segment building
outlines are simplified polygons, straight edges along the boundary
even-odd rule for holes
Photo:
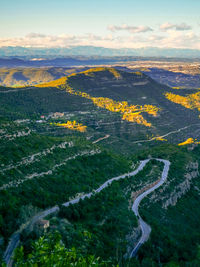
[[[53,112],[52,118],[57,118],[65,116],[64,115],[64,113],[59,112],[55,112],[54,114]]]
[[[40,220],[38,221],[37,221],[35,225],[36,225],[36,229],[39,230],[46,230],[50,225],[49,220]]]

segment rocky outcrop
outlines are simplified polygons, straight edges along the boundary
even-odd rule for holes
[[[154,182],[150,184],[147,183],[145,184],[144,185],[141,189],[137,190],[138,191],[131,192],[131,196],[129,202],[129,208],[130,210],[136,198],[141,194],[147,190],[151,188],[157,184],[160,180],[159,178],[158,180],[157,180]]]
[[[198,166],[198,162],[190,162],[187,166],[187,171],[184,176],[184,181],[175,187],[175,188],[170,194],[169,198],[163,202],[162,207],[166,209],[169,206],[175,206],[178,200],[179,199],[186,193],[190,190],[191,186],[192,180],[193,179],[199,176]]]

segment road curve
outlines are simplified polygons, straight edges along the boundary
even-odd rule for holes
[[[159,187],[164,183],[168,176],[168,174],[170,163],[168,160],[161,159],[157,159],[156,157],[156,160],[164,163],[164,166],[161,178],[158,183],[141,194],[136,198],[132,206],[132,210],[137,217],[138,218],[138,222],[142,232],[142,234],[138,242],[131,252],[130,254],[130,258],[134,257],[142,244],[146,242],[149,238],[150,233],[151,231],[151,227],[145,222],[144,221],[139,214],[139,213],[138,209],[141,201],[149,194]]]
[[[132,251],[130,257],[134,257],[141,245],[148,240],[151,230],[150,226],[145,223],[140,216],[138,210],[139,205],[142,199],[147,195],[163,184],[167,177],[168,172],[170,163],[169,161],[161,159],[155,159],[164,163],[164,167],[160,181],[154,186],[143,193],[136,198],[132,207],[132,210],[139,219],[139,224],[142,231],[142,235],[140,239],[135,247]],[[10,241],[7,247],[3,257],[5,262],[8,266],[12,266],[12,258],[14,250],[19,246],[20,242],[20,236],[21,232],[25,229],[32,228],[37,221],[42,219],[49,215],[59,211],[59,206],[55,206],[36,214],[25,228],[21,229],[16,232],[11,236]],[[141,160],[137,169],[131,172],[109,179],[98,188],[89,193],[85,194],[67,202],[61,204],[66,207],[70,205],[73,205],[77,203],[81,200],[84,200],[86,197],[89,198],[93,195],[95,195],[100,192],[107,187],[114,181],[118,181],[118,180],[134,176],[141,171],[150,160],[151,159]]]

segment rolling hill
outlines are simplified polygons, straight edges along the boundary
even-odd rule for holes
[[[75,72],[82,71],[85,69],[84,67],[80,68],[57,68],[49,67],[37,68],[33,68],[29,67],[21,68],[17,67],[19,68],[0,68],[0,84],[3,86],[20,86],[35,85],[39,83],[52,81]]]
[[[73,65],[70,61],[70,59],[63,59],[59,61],[53,60],[51,62],[39,60],[31,61],[30,64],[14,64],[19,59],[8,59],[12,64],[8,65],[3,58],[2,65],[4,67],[1,67],[1,58],[0,60],[0,85],[9,87],[10,86],[22,86],[35,85],[41,83],[49,82],[71,74],[80,72],[89,69],[94,65],[102,65],[101,59],[98,63],[94,58],[89,62],[83,61]],[[175,62],[170,66],[168,61],[167,69],[162,69],[163,65],[159,67],[153,67],[155,65],[155,61],[149,63],[152,67],[146,67],[140,68],[138,64],[134,60],[126,63],[124,62],[125,67],[117,66],[117,58],[115,62],[107,62],[108,66],[114,65],[114,68],[127,72],[139,71],[149,76],[153,79],[159,83],[167,85],[176,89],[180,88],[183,89],[196,89],[200,88],[199,75],[199,70],[198,66],[191,67],[192,64],[180,67],[180,71]],[[57,63],[63,61],[62,65]],[[21,59],[19,62],[23,62]],[[183,69],[181,72],[181,67]],[[140,65],[142,64],[140,61]]]

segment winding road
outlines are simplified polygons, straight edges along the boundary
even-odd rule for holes
[[[141,245],[146,242],[149,238],[150,233],[151,231],[151,227],[146,223],[143,220],[139,214],[138,208],[139,208],[140,203],[142,200],[144,198],[149,194],[159,187],[164,183],[168,176],[169,169],[170,163],[168,160],[160,159],[155,159],[157,160],[164,163],[164,166],[162,174],[160,179],[157,184],[147,190],[138,196],[135,200],[132,207],[132,210],[136,216],[137,216],[140,227],[142,231],[142,235],[141,235],[140,239],[132,251],[130,255],[130,258],[134,257],[136,254]]]
[[[164,166],[161,178],[156,185],[153,186],[149,189],[139,195],[135,200],[132,207],[132,210],[137,217],[140,228],[141,228],[142,234],[138,242],[130,254],[130,258],[135,256],[140,246],[148,240],[151,231],[151,227],[146,223],[143,220],[139,214],[138,208],[141,201],[145,197],[163,184],[167,178],[170,164],[169,160],[159,159],[156,158],[156,160],[164,163]],[[4,254],[4,260],[8,266],[12,266],[12,258],[14,250],[19,246],[20,242],[20,235],[23,229],[27,229],[33,227],[36,222],[44,218],[48,215],[52,214],[59,211],[59,206],[55,206],[51,208],[39,213],[35,216],[34,216],[26,227],[22,229],[22,228],[16,232],[11,236],[10,241]],[[142,161],[141,161],[137,169],[131,172],[109,179],[98,188],[89,193],[83,195],[62,204],[62,205],[66,207],[70,205],[73,205],[86,198],[90,198],[91,196],[96,194],[100,192],[111,184],[115,181],[133,176],[140,172],[151,159],[147,159]]]

